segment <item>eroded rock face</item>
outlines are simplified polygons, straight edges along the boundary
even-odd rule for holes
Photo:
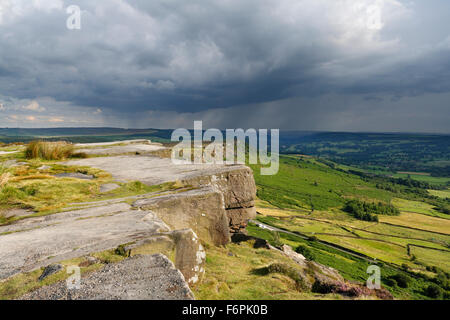
[[[211,185],[216,190],[222,193],[224,197],[224,202],[227,209],[246,208],[253,207],[256,196],[256,186],[251,169],[242,165],[231,166],[223,167],[222,171],[210,172],[212,174],[188,176],[184,179],[181,180],[184,184],[196,187],[206,185]]]
[[[225,208],[227,214],[229,229],[230,233],[244,233],[249,220],[256,217],[256,211],[254,205],[254,201],[256,197],[256,187],[252,171],[247,167],[238,165],[229,167],[230,170],[206,176],[198,176],[188,178],[182,181],[186,185],[198,186],[209,185],[215,190],[222,194]]]
[[[152,211],[173,230],[192,229],[203,241],[210,242],[216,245],[222,245],[230,242],[230,235],[228,227],[228,220],[224,206],[222,194],[213,190],[209,186],[204,188],[191,190],[190,191],[156,198],[137,200],[133,205],[133,207]]]
[[[191,229],[186,230],[181,230],[173,232],[171,236],[175,241],[176,245],[175,254],[175,265],[181,272],[190,286],[199,282],[203,276],[205,271],[204,266],[206,258],[206,253],[197,236]]]
[[[254,207],[248,208],[228,209],[226,210],[229,221],[229,226],[231,234],[238,233],[246,233],[246,228],[250,219],[254,219],[256,216],[256,211]]]
[[[150,156],[118,156],[116,157],[102,157],[69,161],[67,165],[89,166],[110,172],[116,180],[124,182],[138,180],[149,185],[178,181],[183,185],[195,188],[203,188],[208,186],[222,197],[223,206],[226,211],[227,223],[229,233],[244,232],[248,220],[255,217],[254,201],[256,197],[256,186],[251,169],[243,165],[232,165],[190,164],[176,165],[169,159]],[[203,234],[192,225],[182,224],[181,228],[192,228],[203,240]],[[228,237],[222,232],[222,228],[215,223],[212,232],[216,227],[221,234],[219,238]],[[216,244],[230,241],[222,239],[221,241],[213,240]],[[217,206],[211,204],[210,208]]]
[[[173,258],[176,267],[183,275],[189,285],[195,284],[201,280],[205,271],[204,266],[206,258],[206,253],[202,245],[200,240],[192,229],[186,229],[173,231],[134,242],[123,247],[124,252],[130,256],[143,253],[147,254],[156,253],[160,253]]]

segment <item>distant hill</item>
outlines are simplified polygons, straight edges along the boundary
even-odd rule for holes
[[[84,127],[78,127],[76,128],[0,128],[0,135],[5,136],[11,137],[16,136],[34,136],[32,137],[43,136],[47,137],[56,136],[73,136],[96,135],[123,135],[149,133],[153,133],[159,131],[154,129],[128,129],[105,127]]]
[[[160,140],[164,141],[170,139],[172,130],[148,129],[128,129],[104,127],[89,127],[83,128],[78,128],[0,128],[0,142],[8,143],[13,142],[27,142],[36,139],[44,139],[48,140],[61,139],[73,142],[106,142],[116,140],[124,140],[140,138],[153,138],[153,140]]]
[[[341,164],[360,168],[373,173],[394,176],[399,172],[416,172],[425,173],[434,177],[450,177],[450,135],[440,134],[392,133],[363,133],[329,132],[295,131],[280,131],[280,154],[300,154],[314,156],[331,160]],[[61,139],[73,142],[107,142],[117,140],[144,139],[150,139],[157,142],[169,142],[173,130],[167,129],[128,129],[105,127],[89,128],[39,128],[35,129],[19,128],[0,128],[0,142],[6,143],[15,142],[28,142],[35,139],[45,139],[50,140]]]

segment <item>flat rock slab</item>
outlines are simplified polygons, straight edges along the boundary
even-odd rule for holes
[[[209,176],[226,172],[233,169],[246,168],[244,165],[233,165],[233,166],[206,164],[173,164],[171,159],[148,156],[116,156],[114,157],[104,157],[74,160],[66,162],[63,164],[77,166],[88,166],[103,170],[111,173],[114,179],[121,182],[135,181],[138,180],[148,185],[154,185],[181,180],[186,180],[200,176]]]
[[[1,165],[5,167],[16,167],[25,165],[29,165],[25,162],[19,162],[16,160],[8,160],[1,163]]]
[[[13,154],[18,152],[20,151],[0,151],[0,155],[4,155]]]
[[[68,289],[66,282],[60,282],[56,284],[41,288],[22,297],[21,300],[138,300],[192,300],[194,297],[185,280],[181,272],[177,270],[169,259],[163,255],[159,254],[153,255],[137,255],[126,259],[121,262],[114,264],[110,264],[99,271],[91,273],[81,278],[79,289]]]
[[[130,205],[123,203],[118,203],[104,206],[58,213],[50,216],[31,218],[22,220],[10,225],[0,227],[0,279],[4,279],[19,273],[31,271],[51,264],[96,252],[104,251],[135,240],[153,236],[155,233],[169,231],[167,226],[151,212],[136,210],[131,210]]]
[[[109,192],[114,190],[120,187],[118,184],[110,183],[106,184],[104,184],[100,186],[100,192],[103,193]]]
[[[94,179],[94,176],[90,175],[88,175],[80,173],[62,173],[54,175],[54,177],[61,178],[73,178],[85,180],[90,180]]]
[[[111,146],[121,144],[150,144],[152,140],[144,139],[133,139],[135,140],[130,140],[114,141],[110,142],[92,143],[80,143],[74,145],[77,147],[92,147]]]
[[[17,217],[27,216],[33,214],[34,212],[29,210],[21,209],[13,209],[9,210],[5,211],[7,212],[3,212],[3,214],[6,218]]]
[[[115,155],[131,153],[138,153],[138,154],[161,150],[166,148],[157,144],[132,144],[130,145],[121,145],[108,147],[98,148],[92,148],[80,149],[76,152],[84,153],[90,155]]]

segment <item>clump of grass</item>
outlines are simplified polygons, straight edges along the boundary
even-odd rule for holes
[[[315,258],[314,254],[311,249],[310,250],[307,246],[301,245],[300,245],[296,248],[296,252],[303,255],[305,258],[311,261],[313,261]]]
[[[4,187],[8,182],[11,176],[11,175],[7,170],[7,169],[2,166],[0,166],[0,189]]]
[[[32,159],[55,160],[59,160],[66,159],[74,155],[74,148],[73,144],[63,141],[53,142],[37,141],[33,141],[28,144],[25,151],[25,155],[27,159]]]
[[[90,157],[88,156],[89,155],[83,152],[79,152],[77,153],[73,153],[71,156],[71,158],[77,158],[82,159]]]
[[[283,246],[283,243],[280,237],[280,236],[279,232],[275,231],[271,231],[273,239],[269,242],[275,247],[280,248]]]
[[[22,191],[14,187],[10,186],[6,186],[0,190],[0,202],[4,204],[15,204],[17,203],[17,199],[22,199],[26,196],[25,195]]]
[[[299,270],[296,269],[283,263],[273,263],[269,265],[269,266],[254,270],[253,273],[261,275],[266,275],[276,273],[282,274],[290,278],[295,282],[297,290],[302,291],[308,290],[306,283]]]

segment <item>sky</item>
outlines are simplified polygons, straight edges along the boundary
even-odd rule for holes
[[[76,127],[99,126],[130,128],[193,128],[193,120],[203,120],[203,128],[260,128],[290,130],[408,132],[450,133],[450,0],[203,0],[0,0],[0,127]],[[80,9],[80,28],[70,28],[77,20],[76,11],[66,11],[73,4]]]

